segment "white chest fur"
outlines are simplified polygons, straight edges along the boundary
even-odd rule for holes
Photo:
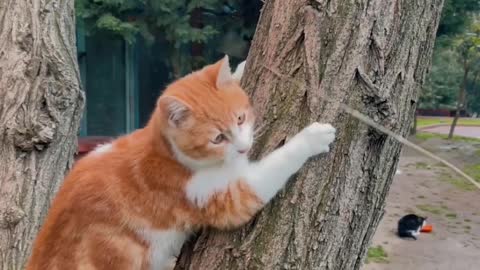
[[[150,254],[151,270],[168,270],[172,269],[175,264],[176,260],[176,256],[180,253],[181,248],[183,244],[187,238],[187,233],[181,231],[173,230],[151,230],[147,229],[139,232],[139,233],[150,245]]]

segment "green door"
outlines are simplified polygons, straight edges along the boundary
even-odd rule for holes
[[[126,112],[125,55],[125,49],[124,42],[119,39],[113,39],[112,37],[98,34],[86,38],[86,53],[85,57],[86,67],[86,94],[87,98],[86,113],[87,123],[86,127],[88,136],[115,136],[120,135],[126,132]]]

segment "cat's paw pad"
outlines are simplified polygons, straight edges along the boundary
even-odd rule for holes
[[[317,122],[310,125],[303,130],[302,130],[300,134],[304,141],[308,146],[313,156],[320,153],[329,152],[330,144],[334,141],[335,137],[336,129],[329,124],[322,124]]]

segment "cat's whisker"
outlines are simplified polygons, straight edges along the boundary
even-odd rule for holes
[[[254,134],[258,134],[257,133],[262,131],[266,126],[266,124],[262,124],[262,125],[258,127],[254,130]]]
[[[263,132],[266,126],[267,126],[266,123],[263,123],[263,124],[259,126],[255,129],[253,133],[254,135],[254,139],[256,139],[260,137],[265,133]]]

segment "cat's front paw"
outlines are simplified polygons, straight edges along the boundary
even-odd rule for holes
[[[306,148],[305,149],[309,155],[316,155],[322,153],[328,152],[330,149],[330,144],[334,141],[336,129],[329,124],[323,124],[315,122],[302,130],[299,134],[299,139],[301,139]]]

